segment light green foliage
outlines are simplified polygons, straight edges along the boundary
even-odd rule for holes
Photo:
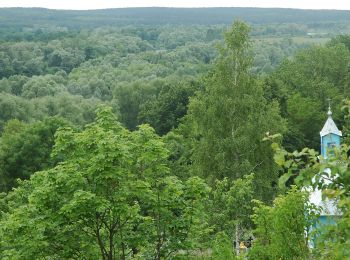
[[[161,139],[155,134],[153,129],[146,125],[140,126],[139,130],[131,133],[117,122],[110,108],[101,107],[97,113],[97,119],[82,132],[75,132],[69,127],[61,128],[56,135],[53,157],[62,160],[56,167],[33,174],[29,180],[21,182],[19,187],[2,199],[1,208],[5,208],[1,215],[0,242],[1,256],[12,258],[36,258],[40,257],[69,258],[83,258],[124,259],[133,255],[158,259],[169,257],[180,249],[189,249],[197,247],[206,224],[203,202],[210,190],[201,179],[194,177],[183,182],[175,177],[170,176],[166,161],[168,154]]]
[[[298,181],[301,183],[310,183],[310,177],[314,177],[316,181],[313,185],[313,187],[317,187],[322,190],[322,197],[337,201],[340,216],[335,217],[335,224],[328,226],[320,230],[321,235],[316,240],[316,249],[315,254],[318,259],[346,259],[350,257],[350,208],[349,189],[350,185],[349,172],[349,153],[350,149],[349,145],[346,143],[342,145],[341,150],[336,150],[333,157],[320,163],[316,163],[311,167],[303,171],[300,176]],[[331,178],[332,182],[324,181]]]
[[[209,191],[208,187],[199,177],[193,177],[184,182],[173,176],[169,176],[169,169],[165,163],[168,156],[168,151],[164,148],[164,144],[155,134],[153,129],[147,126],[141,126],[138,131],[134,132],[133,141],[135,145],[134,150],[137,159],[136,164],[136,172],[138,177],[144,179],[150,190],[147,191],[146,198],[140,197],[140,202],[142,213],[154,220],[149,227],[148,234],[151,244],[149,248],[144,254],[149,257],[154,256],[156,259],[167,258],[181,248],[186,249],[196,248],[200,239],[200,234],[205,231],[206,218],[204,208],[204,201]]]
[[[216,178],[221,179],[225,177],[236,179],[252,172],[256,172],[255,187],[257,194],[266,200],[270,199],[273,193],[272,183],[277,176],[271,156],[272,152],[269,146],[261,142],[265,132],[284,132],[284,121],[280,118],[278,106],[275,102],[268,103],[263,96],[263,91],[259,83],[249,71],[252,59],[249,48],[250,44],[248,35],[249,27],[241,22],[235,22],[232,27],[225,35],[225,45],[220,48],[220,55],[211,74],[205,79],[205,91],[199,93],[197,97],[191,100],[188,120],[190,124],[194,124],[193,133],[199,139],[194,145],[194,153],[192,159],[194,163],[194,172],[205,176],[213,183]]]
[[[28,77],[20,75],[15,75],[8,78],[3,78],[5,79],[0,80],[0,86],[1,92],[11,93],[11,94],[19,96],[22,94],[23,85],[27,82],[28,78]]]
[[[35,119],[35,109],[33,104],[19,97],[15,96],[5,93],[0,93],[0,128],[2,131],[7,121],[12,119],[16,119],[27,122],[32,120],[33,116]]]
[[[323,197],[337,201],[339,211],[341,214],[334,219],[335,224],[322,227],[317,229],[316,249],[313,253],[317,259],[347,259],[350,255],[349,245],[350,237],[349,225],[350,221],[349,186],[349,147],[347,143],[343,143],[341,149],[335,149],[333,156],[325,160],[321,157],[319,160],[315,151],[311,149],[305,148],[300,152],[296,151],[292,153],[289,153],[275,143],[272,144],[276,152],[275,161],[284,169],[284,173],[280,179],[280,185],[296,183],[300,186],[306,186],[321,189]],[[347,138],[343,141],[347,142]],[[261,212],[260,216],[264,215]]]
[[[250,216],[252,211],[252,201],[254,193],[253,180],[254,182],[254,174],[250,174],[243,177],[243,178],[235,180],[229,190],[227,194],[226,203],[226,207],[228,211],[228,214],[232,220],[236,221],[235,225],[239,225],[242,228],[250,228],[250,220],[248,216]]]
[[[216,185],[212,192],[212,198],[209,210],[211,214],[210,222],[213,227],[215,233],[220,232],[227,234],[231,241],[239,241],[235,244],[238,246],[239,242],[247,238],[247,231],[251,230],[252,224],[250,217],[252,213],[253,205],[252,201],[254,193],[253,180],[254,182],[254,175],[250,174],[243,177],[232,182],[225,178],[221,181],[216,180]],[[233,249],[233,245],[231,242],[231,246]]]
[[[217,233],[214,242],[213,240],[212,252],[212,256],[214,259],[221,260],[230,260],[235,259],[235,255],[233,249],[232,244],[229,238],[225,233],[226,232],[220,232],[218,233]]]
[[[314,149],[305,148],[301,151],[288,152],[284,149],[280,147],[278,143],[273,143],[271,147],[275,150],[274,159],[275,161],[284,171],[279,179],[279,188],[282,190],[289,186],[293,184],[310,186],[312,182],[311,180],[312,176],[316,173],[313,167],[317,163],[318,159],[318,154]],[[306,173],[308,177],[307,182],[303,177]]]
[[[316,216],[313,211],[316,209],[313,206],[308,204],[308,193],[299,191],[294,187],[285,195],[281,195],[276,198],[272,206],[268,206],[258,201],[254,211],[253,220],[256,226],[254,233],[256,238],[253,243],[253,247],[249,254],[249,258],[254,259],[308,259],[309,254],[308,241],[305,232],[316,220]]]
[[[60,75],[56,75],[34,76],[24,84],[23,87],[21,96],[25,97],[25,98],[29,99],[46,96],[52,96],[57,93],[60,92],[65,91],[66,89],[64,85],[66,81],[66,79]]]
[[[44,118],[48,116],[58,116],[64,118],[72,123],[77,126],[83,127],[85,124],[90,123],[94,120],[96,115],[95,111],[98,106],[103,102],[95,98],[87,99],[82,98],[84,97],[71,95],[65,92],[63,92],[53,96],[49,96],[35,99],[30,103],[35,105],[35,117],[42,120]],[[109,104],[114,107],[113,111],[117,114],[117,109],[115,105],[111,101]]]

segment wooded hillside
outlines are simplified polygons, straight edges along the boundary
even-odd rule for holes
[[[85,11],[63,11],[32,8],[2,8],[0,15],[0,258],[19,259],[45,258],[112,259],[236,259],[238,255],[252,259],[343,259],[350,257],[349,216],[349,152],[350,36],[350,11],[328,11],[245,8],[140,8]],[[343,213],[331,227],[317,230],[317,248],[311,251],[308,245],[314,234],[305,232],[316,225],[321,210],[309,203],[309,196],[302,187],[313,186],[322,189],[324,196],[337,199]],[[319,158],[320,142],[319,133],[326,119],[329,103],[332,109],[334,121],[343,132],[343,146],[332,150],[333,157],[325,162]],[[326,167],[332,170],[328,178],[338,177],[331,183],[314,182]]]

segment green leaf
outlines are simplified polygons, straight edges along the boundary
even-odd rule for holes
[[[279,178],[279,180],[278,184],[281,189],[284,189],[285,187],[286,182],[288,181],[293,174],[290,172],[288,172],[284,174]]]

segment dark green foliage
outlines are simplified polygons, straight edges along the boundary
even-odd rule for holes
[[[154,127],[158,134],[163,135],[167,133],[172,129],[177,127],[180,122],[180,119],[186,115],[187,111],[187,107],[189,102],[189,98],[194,95],[195,91],[199,88],[197,83],[193,82],[187,83],[185,82],[163,87],[157,97],[153,99],[149,100],[143,104],[141,108],[138,116],[140,122],[145,122],[150,124]]]
[[[279,100],[282,110],[282,116],[287,118],[289,131],[284,142],[284,146],[290,150],[299,149],[306,146],[319,150],[319,136],[315,133],[319,132],[326,118],[326,110],[328,106],[328,98],[331,98],[332,109],[335,121],[341,126],[343,123],[343,114],[340,109],[342,99],[349,97],[349,77],[350,51],[342,44],[334,44],[338,41],[334,40],[335,42],[326,46],[316,46],[300,51],[291,61],[285,61],[277,71],[271,75],[267,82],[266,93],[269,100]]]
[[[7,191],[16,186],[16,178],[28,179],[32,173],[55,166],[56,160],[50,156],[54,143],[54,138],[57,128],[69,125],[62,118],[46,118],[44,121],[31,124],[24,124],[17,120],[10,120],[6,125],[0,140],[0,177],[1,181],[0,186],[0,191]]]
[[[0,93],[0,129],[2,130],[4,126],[7,121],[12,119],[16,119],[27,122],[31,120],[31,119],[36,116],[32,116],[35,115],[35,110],[34,105],[26,100],[19,97],[8,94],[6,94]]]

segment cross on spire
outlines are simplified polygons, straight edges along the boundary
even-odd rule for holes
[[[331,99],[329,98],[327,99],[328,103],[328,110],[327,114],[328,116],[332,116],[331,105]]]

